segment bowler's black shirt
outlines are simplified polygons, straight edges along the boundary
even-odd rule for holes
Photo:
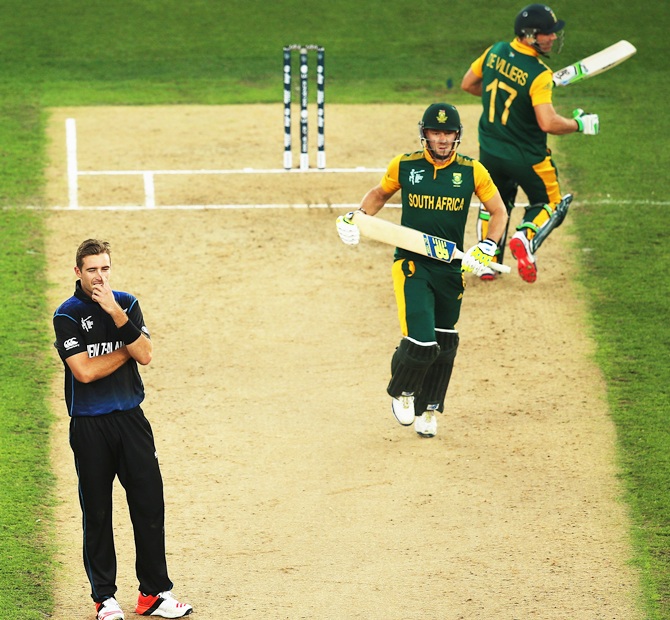
[[[58,307],[53,316],[53,323],[56,336],[55,346],[65,366],[65,399],[70,416],[94,416],[133,409],[144,400],[144,387],[138,369],[137,362],[131,358],[110,375],[89,383],[82,383],[76,380],[65,360],[72,355],[85,352],[91,357],[107,354],[125,345],[110,315],[101,308],[99,304],[86,295],[81,288],[81,282],[77,281],[74,295]],[[145,325],[138,300],[127,292],[113,291],[115,299],[127,315],[130,321],[148,337],[149,333]]]

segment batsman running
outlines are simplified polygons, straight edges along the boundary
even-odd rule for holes
[[[560,116],[552,105],[553,74],[542,58],[548,58],[555,44],[557,55],[562,47],[565,22],[559,19],[547,5],[531,4],[517,14],[514,25],[515,37],[513,41],[495,43],[474,61],[464,76],[461,85],[464,90],[482,99],[483,109],[479,124],[480,161],[489,170],[509,212],[514,207],[518,186],[527,194],[529,205],[509,244],[521,278],[530,284],[537,279],[536,250],[551,231],[561,224],[567,212],[572,196],[561,197],[557,169],[547,145],[547,134],[560,135],[580,132],[586,135],[596,135],[600,131],[598,114],[587,114],[581,109],[575,109],[571,118]],[[478,238],[483,240],[487,235],[490,214],[484,205],[480,210],[477,226]],[[506,229],[495,260],[502,263],[507,233]],[[488,270],[479,277],[491,280],[497,275],[493,270]]]
[[[466,252],[462,261],[443,262],[400,248],[395,249],[392,274],[402,338],[391,360],[391,378],[386,390],[392,399],[392,411],[400,425],[413,426],[421,437],[434,437],[437,431],[437,412],[443,412],[445,399],[459,343],[457,327],[465,285],[462,269],[480,276],[494,257],[508,218],[504,203],[488,172],[480,162],[457,153],[463,131],[457,108],[447,103],[434,103],[426,109],[419,124],[419,132],[422,150],[393,157],[380,183],[368,191],[358,209],[373,217],[397,191],[401,189],[402,205],[401,225],[453,241],[459,249],[463,248],[464,232],[473,192],[486,207],[490,215],[487,237]],[[360,232],[352,212],[337,218],[336,226],[341,240],[348,245],[358,245]]]

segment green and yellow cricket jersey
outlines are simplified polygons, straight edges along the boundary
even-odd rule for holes
[[[513,160],[521,163],[534,164],[547,157],[547,135],[538,125],[533,106],[552,102],[553,79],[551,70],[540,58],[536,51],[515,40],[511,42],[498,42],[486,50],[470,67],[477,76],[482,78],[482,98],[483,110],[479,124],[479,143],[481,149],[499,158]]]
[[[469,157],[455,153],[443,164],[435,164],[428,152],[424,150],[396,156],[390,163],[381,183],[382,188],[389,193],[402,189],[402,208],[401,225],[452,241],[463,251],[465,226],[473,193],[483,202],[492,198],[498,192],[488,172],[480,162]],[[435,260],[397,247],[394,258],[409,258],[416,261],[434,262]],[[454,271],[461,271],[460,260],[444,265]]]

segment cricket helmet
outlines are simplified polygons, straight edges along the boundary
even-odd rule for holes
[[[433,103],[425,111],[419,124],[421,132],[425,129],[432,129],[446,131],[461,131],[462,127],[459,113],[453,105],[445,103]]]
[[[514,27],[516,36],[521,37],[533,37],[537,34],[550,34],[559,32],[565,27],[565,22],[556,18],[555,14],[550,7],[543,4],[530,4],[519,12],[516,17]]]
[[[419,124],[419,133],[422,146],[427,147],[435,160],[448,158],[451,154],[458,146],[461,141],[463,129],[458,111],[453,105],[445,103],[433,103],[425,111]],[[424,129],[430,129],[440,131],[453,131],[457,133],[452,149],[446,158],[438,156],[434,152],[430,147],[429,143],[426,139]]]

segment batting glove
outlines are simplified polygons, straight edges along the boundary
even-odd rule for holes
[[[350,212],[345,215],[337,218],[336,223],[337,231],[342,242],[348,245],[358,245],[360,238],[360,231],[357,225],[352,220],[353,216],[353,212]]]
[[[468,250],[465,254],[462,260],[462,268],[464,271],[471,272],[478,277],[486,273],[498,247],[496,243],[490,239],[485,239]]]
[[[581,109],[575,109],[573,112],[573,117],[576,121],[578,125],[578,131],[583,133],[586,135],[597,135],[599,132],[599,118],[597,114],[587,114]]]

